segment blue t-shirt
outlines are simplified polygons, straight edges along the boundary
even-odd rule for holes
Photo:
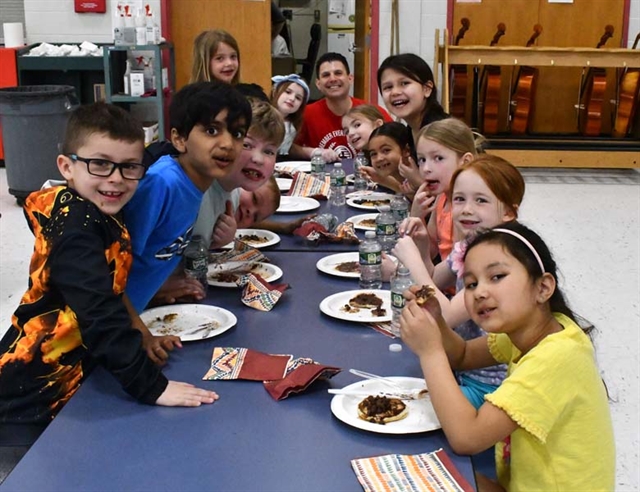
[[[162,157],[150,167],[146,175],[141,181],[133,197],[124,209],[126,225],[130,233],[134,257],[126,288],[126,293],[136,310],[141,312],[165,281],[176,268],[189,241],[202,199],[203,194],[186,174],[175,158],[167,155]]]

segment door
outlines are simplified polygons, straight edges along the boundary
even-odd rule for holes
[[[369,78],[371,62],[370,58],[371,52],[370,40],[371,38],[371,0],[356,0],[355,9],[355,33],[354,72],[354,96],[361,99],[368,101],[370,97],[371,82]]]
[[[170,35],[175,47],[176,75],[177,89],[187,84],[191,73],[193,42],[196,36],[204,30],[218,28],[223,29],[232,34],[239,44],[241,61],[240,69],[242,82],[257,83],[269,94],[271,86],[270,2],[264,1],[240,0],[191,0],[187,1],[167,0]]]

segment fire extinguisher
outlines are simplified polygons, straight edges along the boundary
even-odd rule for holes
[[[75,12],[78,13],[106,13],[106,0],[74,0]]]

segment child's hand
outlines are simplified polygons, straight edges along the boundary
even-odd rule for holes
[[[380,183],[381,179],[382,179],[379,175],[375,168],[370,166],[364,166],[360,168],[360,170],[361,174],[367,179],[376,183]]]
[[[402,312],[400,323],[401,338],[414,353],[420,357],[427,355],[436,351],[443,350],[442,337],[438,323],[436,319],[429,310],[432,306],[433,302],[439,307],[437,299],[434,297],[427,302],[428,309],[421,308],[414,299],[407,302]],[[412,286],[415,288],[412,292],[420,288],[419,286]],[[407,293],[404,297],[413,297]],[[438,318],[442,321],[442,315]]]
[[[413,200],[410,215],[413,217],[425,218],[428,213],[432,212],[435,207],[436,196],[430,196],[427,192],[427,183],[422,183],[418,188]]]
[[[420,265],[424,265],[420,251],[413,240],[410,236],[405,236],[399,238],[391,252],[399,261],[411,271],[417,269]]]
[[[326,163],[331,163],[336,162],[340,160],[340,157],[334,150],[330,149],[320,149],[321,151],[321,155],[323,159]]]
[[[399,228],[399,233],[400,237],[404,236],[408,236],[412,238],[420,253],[423,259],[430,258],[430,240],[427,228],[423,220],[416,217],[409,217],[402,222]]]
[[[232,202],[227,200],[225,212],[219,216],[214,227],[210,248],[215,249],[223,246],[233,241],[237,230],[237,224]]]
[[[420,187],[423,183],[419,168],[412,157],[409,155],[405,155],[401,160],[398,167],[399,172],[401,176],[407,180],[410,186],[412,191],[414,191]]]
[[[143,347],[150,359],[156,364],[160,366],[165,364],[169,357],[169,354],[175,347],[182,348],[182,346],[180,338],[176,336],[158,336],[150,335],[152,336],[143,337]]]
[[[389,282],[391,277],[396,273],[397,267],[396,263],[384,252],[382,252],[382,266],[381,264],[382,280],[384,282]]]
[[[203,300],[206,296],[204,288],[197,279],[187,277],[183,274],[178,275],[171,275],[160,288],[151,300],[150,304],[155,305],[160,305],[173,304],[177,302],[191,302]]]
[[[173,406],[196,407],[204,403],[211,404],[220,397],[214,392],[197,388],[190,384],[182,382],[169,381],[165,390],[156,401],[156,405],[167,406]]]

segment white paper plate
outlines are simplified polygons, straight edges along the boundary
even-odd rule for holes
[[[297,171],[306,172],[311,172],[311,161],[284,161],[286,162],[275,163],[275,171],[280,172],[284,172],[282,171],[293,173]]]
[[[349,321],[369,323],[373,322],[377,323],[384,322],[390,322],[392,318],[390,295],[390,290],[354,290],[337,293],[327,297],[319,305],[320,309],[323,313],[336,318]],[[348,313],[341,310],[348,303],[350,299],[361,293],[374,293],[383,300],[382,309],[386,310],[384,316],[375,316],[371,314],[371,309],[361,309],[357,312],[353,313]]]
[[[243,267],[247,267],[238,273],[232,272],[238,277],[246,273],[250,273],[259,274],[266,282],[272,282],[282,277],[283,273],[281,269],[274,265],[267,263],[235,262],[230,262],[221,264],[209,264],[208,269],[208,284],[211,286],[233,288],[239,287],[234,281],[226,282],[216,279],[216,275]]]
[[[327,274],[347,278],[360,278],[360,272],[343,272],[336,269],[336,266],[341,263],[359,261],[359,257],[358,252],[350,252],[346,253],[340,253],[327,256],[320,259],[316,264],[317,269]]]
[[[353,184],[355,180],[355,178],[354,174],[347,174],[345,178],[346,182],[349,184]]]
[[[244,236],[250,236],[254,235],[263,238],[259,241],[252,241],[244,238],[243,241],[252,247],[257,249],[264,248],[274,245],[280,242],[281,237],[277,234],[271,231],[260,229],[237,229],[235,236],[236,239],[240,239]],[[222,249],[230,249],[234,246],[233,242],[224,245]]]
[[[375,231],[376,229],[375,225],[373,226],[363,225],[361,222],[365,220],[369,220],[374,219],[380,214],[376,213],[370,213],[368,214],[363,214],[352,216],[346,220],[354,223],[354,228],[360,230],[370,230]]]
[[[282,196],[279,207],[276,211],[276,213],[296,213],[314,210],[320,207],[320,203],[316,199],[308,197],[288,196]]]
[[[200,304],[176,304],[149,309],[142,312],[140,316],[147,326],[152,335],[176,335],[184,342],[212,338],[221,334],[233,327],[237,322],[236,316],[228,310],[215,306]],[[172,315],[177,315],[170,320],[164,321],[163,318]],[[212,322],[212,326],[204,326]]]
[[[346,204],[354,208],[366,210],[378,210],[378,207],[385,204],[389,205],[391,200],[393,199],[394,195],[383,193],[374,193],[366,195],[354,196],[347,199]],[[370,201],[388,200],[388,203],[368,204],[370,203],[357,203],[363,200],[372,200]]]
[[[429,396],[423,399],[415,400],[402,400],[407,405],[408,413],[407,417],[401,420],[387,423],[383,425],[372,423],[358,418],[358,404],[366,397],[358,396],[335,395],[331,402],[331,410],[334,416],[343,422],[354,427],[367,431],[386,434],[408,434],[425,432],[442,428],[434,410]],[[389,391],[389,387],[377,380],[363,380],[345,387],[344,390],[357,391],[370,391],[373,396],[383,391]],[[425,381],[419,378],[407,377],[387,377],[403,388],[408,390],[425,388]]]
[[[293,179],[289,178],[276,178],[276,180],[278,187],[281,192],[286,192],[290,189],[293,182]]]

